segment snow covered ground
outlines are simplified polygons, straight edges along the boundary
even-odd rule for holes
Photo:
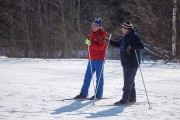
[[[0,119],[5,120],[81,120],[91,119],[100,120],[180,120],[180,64],[169,64],[146,62],[141,65],[142,72],[148,93],[150,102],[152,109],[149,109],[140,73],[138,70],[136,78],[137,98],[137,104],[126,106],[108,106],[121,99],[122,92],[123,80],[122,69],[119,60],[107,60],[105,66],[105,76],[104,97],[109,99],[104,99],[97,101],[93,105],[93,101],[75,101],[71,100],[61,101],[62,99],[71,98],[79,94],[80,89],[83,82],[84,73],[87,65],[87,60],[67,59],[49,59],[45,60],[41,59],[31,59],[9,58],[1,57],[0,60]],[[93,87],[92,84],[89,91],[89,97],[93,96]]]

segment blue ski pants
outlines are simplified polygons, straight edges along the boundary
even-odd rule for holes
[[[93,60],[90,62],[89,60],[87,67],[84,79],[83,85],[81,89],[81,94],[85,96],[88,96],[88,93],[92,77],[95,72],[96,72],[96,87],[95,89],[97,90],[97,94],[96,95],[100,97],[102,97],[103,93],[104,80],[104,76],[103,71],[104,73],[104,66],[103,68],[104,61],[102,60]],[[92,65],[92,72],[91,69],[91,63]],[[98,83],[99,81],[99,85]]]

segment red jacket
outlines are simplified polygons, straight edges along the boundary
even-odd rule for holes
[[[108,33],[101,29],[99,29],[99,30],[95,32],[91,32],[89,38],[91,41],[92,42],[89,47],[89,52],[91,53],[88,53],[89,60],[104,60],[104,59],[106,52],[106,48],[107,44],[105,40],[104,42],[102,39],[102,37],[108,37]]]

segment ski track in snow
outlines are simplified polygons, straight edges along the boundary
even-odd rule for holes
[[[71,98],[79,94],[80,89],[83,82],[84,73],[86,69],[86,66],[88,61],[84,59],[37,59],[15,58],[0,58],[0,120],[54,120],[58,119],[65,120],[84,120],[88,119],[103,120],[180,120],[180,88],[179,90],[180,83],[180,64],[164,64],[160,62],[156,63],[152,62],[146,62],[140,65],[147,89],[150,102],[152,109],[149,108],[140,73],[138,69],[136,78],[137,98],[138,104],[123,106],[108,106],[120,100],[122,94],[123,80],[123,75],[120,61],[116,60],[107,60],[105,64],[104,79],[105,77],[104,96],[111,99],[104,99],[94,102],[89,100],[81,101],[67,100],[61,101],[62,99]],[[93,96],[93,87],[91,84],[89,91],[89,97]]]

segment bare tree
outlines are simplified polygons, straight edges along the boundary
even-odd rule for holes
[[[159,1],[155,0],[128,0],[124,1],[116,0],[0,0],[0,54],[1,52],[1,48],[6,50],[7,55],[14,57],[18,56],[23,57],[35,57],[52,58],[57,57],[66,58],[77,57],[78,51],[82,50],[85,54],[87,47],[84,43],[85,36],[87,36],[91,30],[91,23],[97,15],[103,19],[103,28],[107,31],[112,34],[114,39],[119,36],[121,23],[125,20],[130,19],[142,37],[143,41],[146,45],[146,52],[154,56],[165,60],[173,57],[180,52],[179,30],[180,28],[179,9],[179,1],[175,0],[163,0]],[[117,51],[110,48],[111,54],[108,54],[109,58],[118,58],[114,52]],[[172,7],[172,6],[174,6],[174,13]],[[172,23],[174,27],[172,31]],[[173,20],[172,17],[172,12],[173,14]]]
[[[173,6],[174,4],[173,9],[172,22],[172,54],[173,56],[176,55],[176,19],[177,7],[176,2],[177,4],[177,0],[173,0]]]

